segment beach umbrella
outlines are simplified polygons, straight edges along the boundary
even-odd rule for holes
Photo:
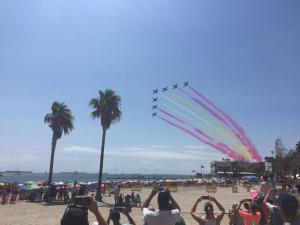
[[[25,184],[31,186],[32,185],[36,185],[36,182],[31,180],[32,181],[26,181]]]
[[[30,186],[29,189],[30,190],[35,190],[40,188],[38,185],[34,184]]]

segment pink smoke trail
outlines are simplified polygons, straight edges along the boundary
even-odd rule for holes
[[[210,143],[214,145],[215,148],[219,150],[226,155],[234,159],[239,160],[243,158],[243,157],[238,154],[228,147],[228,146],[221,142],[218,142],[206,134],[202,131],[198,129],[193,127],[185,121],[180,119],[172,114],[167,112],[166,111],[162,109],[157,109],[168,116],[181,123],[191,126],[195,131],[203,136],[209,140],[210,140]],[[192,133],[192,132],[186,129],[188,131]],[[212,142],[214,143],[211,143]]]
[[[227,114],[223,111],[207,98],[202,94],[192,87],[190,86],[188,87],[196,94],[203,99],[213,108],[217,111],[228,120],[231,125],[235,128],[246,142],[247,144],[250,148],[249,150],[250,150],[255,160],[259,161],[263,160],[262,159],[256,148],[253,144],[249,138],[246,134],[242,127],[237,123]]]
[[[215,117],[228,128],[232,131],[235,136],[239,139],[244,146],[246,146],[246,148],[251,149],[251,145],[250,147],[246,140],[244,140],[239,133],[234,130],[226,120],[217,113],[211,109],[203,103],[197,99],[192,96],[191,95],[180,88],[177,89],[182,93],[183,93],[192,99],[192,100],[205,109],[209,112]]]
[[[226,152],[223,148],[219,148],[221,147],[217,145],[207,141],[201,138],[194,133],[183,127],[174,123],[169,120],[162,117],[158,115],[158,118],[171,125],[181,130],[190,135],[196,139],[212,147],[217,149],[224,154],[226,154]],[[231,158],[238,160],[242,157],[239,156],[235,158],[234,156]]]

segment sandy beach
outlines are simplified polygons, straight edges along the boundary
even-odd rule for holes
[[[66,205],[48,205],[45,203],[34,203],[20,202],[14,205],[0,205],[0,225],[60,225],[60,220],[66,208]],[[182,211],[182,216],[188,225],[195,225],[197,224],[192,218],[189,213],[197,197],[207,194],[204,187],[179,187],[176,193],[171,193],[180,206]],[[211,194],[222,204],[226,210],[227,213],[232,204],[237,202],[241,199],[251,197],[244,187],[239,187],[239,193],[232,193],[230,188],[218,188],[217,193]],[[133,208],[131,214],[137,224],[142,225],[143,223],[142,214],[140,208]],[[100,211],[106,220],[109,210],[106,204],[99,204]],[[152,188],[143,188],[140,193],[142,201],[143,202],[150,192]],[[111,204],[113,201],[113,196],[103,198],[104,202]],[[90,224],[95,220],[93,213],[89,213],[89,220]],[[124,194],[131,193],[130,189],[123,188],[120,193]],[[228,217],[226,214],[221,224],[228,224]],[[157,207],[156,198],[155,196],[151,203],[156,209]],[[198,207],[197,211],[203,211],[203,203]],[[121,222],[127,222],[123,216]],[[218,212],[217,207],[215,207],[215,211]]]

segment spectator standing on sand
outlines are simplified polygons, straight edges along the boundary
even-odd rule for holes
[[[89,225],[88,216],[88,210],[90,210],[95,216],[98,222],[94,222],[93,225],[108,225],[99,211],[96,201],[92,197],[88,197],[91,199],[91,204],[88,209],[86,208],[71,206],[73,207],[68,206],[61,220],[61,225]]]
[[[244,220],[244,224],[247,225],[257,225],[260,223],[261,217],[260,213],[258,212],[258,208],[255,202],[254,202],[250,199],[245,199],[241,200],[236,210],[239,214]],[[244,211],[240,209],[242,204],[246,202],[250,202],[249,211],[250,212]]]
[[[119,200],[120,196],[120,189],[119,184],[115,189],[114,196],[115,204],[117,204]]]
[[[198,222],[201,225],[220,225],[221,221],[223,218],[225,214],[225,210],[221,204],[213,197],[209,196],[200,196],[196,201],[192,209],[191,210],[191,214],[194,220]],[[209,201],[205,203],[204,209],[205,213],[205,217],[202,217],[196,213],[196,209],[199,203],[204,200],[209,200]],[[210,201],[214,202],[217,206],[218,208],[221,212],[221,214],[217,216],[214,215],[214,209],[212,204]]]
[[[283,219],[285,225],[289,224],[290,225],[300,225],[300,219],[298,214],[297,213],[299,209],[299,204],[298,200],[294,196],[290,194],[284,193],[285,194],[281,194],[278,199],[278,203],[279,209]]]
[[[229,225],[244,225],[244,221],[243,218],[241,218],[239,214],[236,210],[237,206],[238,206],[237,204],[233,204],[232,206],[232,210],[230,210],[229,215]],[[244,206],[245,208],[245,203]]]
[[[113,221],[113,225],[136,225],[135,221],[133,219],[130,215],[127,209],[125,208],[120,208],[122,209],[113,208],[115,209],[110,209],[109,215],[107,221],[107,225],[109,225],[111,219]],[[127,218],[129,223],[123,224],[120,223],[120,212],[124,214]]]
[[[264,197],[265,197],[269,190],[272,189],[272,185],[269,183],[268,182],[268,177],[266,174],[262,176],[262,180],[263,180],[260,184],[259,190],[261,195]]]
[[[155,186],[148,197],[145,201],[141,209],[143,213],[145,224],[150,225],[174,225],[178,222],[180,221],[180,208],[176,201],[173,198],[170,193],[167,189],[160,191],[158,191],[158,188],[159,187]],[[158,202],[158,207],[159,209],[155,211],[148,209],[150,203],[152,199],[158,192],[157,202]],[[173,210],[170,210],[170,201],[172,205]]]
[[[275,192],[274,188],[273,190],[272,188],[267,194],[264,199],[263,203],[267,208],[269,212],[269,217],[270,219],[269,224],[272,225],[280,225],[284,224],[283,218],[282,217],[278,208],[278,201],[275,201],[275,204],[272,204],[268,202],[268,199],[271,194]]]
[[[137,207],[141,207],[141,198],[138,192],[136,195],[136,205]]]

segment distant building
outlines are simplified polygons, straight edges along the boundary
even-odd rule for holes
[[[210,164],[211,174],[214,175],[221,175],[219,176],[226,175],[241,176],[248,175],[252,175],[256,174],[253,170],[253,164],[258,164],[256,163],[251,163],[240,161],[232,161],[229,159],[225,159],[222,161],[212,161]]]

